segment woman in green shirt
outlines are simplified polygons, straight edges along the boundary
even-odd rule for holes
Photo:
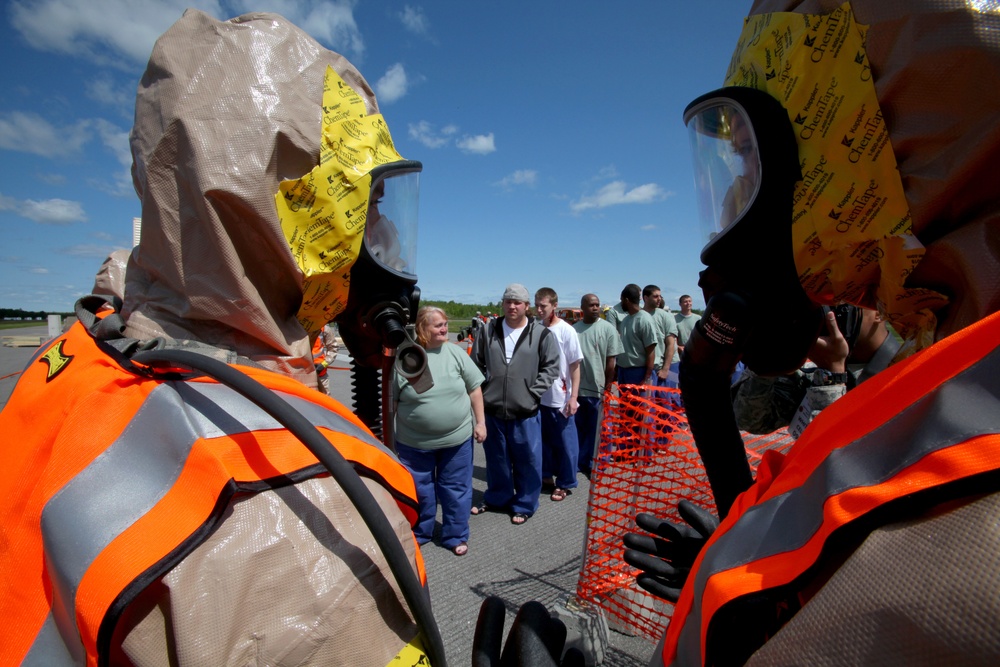
[[[486,430],[481,385],[485,378],[463,349],[449,342],[447,315],[439,307],[425,306],[418,311],[416,323],[417,342],[427,351],[427,365],[433,379],[433,387],[419,395],[405,378],[396,375],[396,449],[400,460],[413,474],[418,496],[419,518],[413,532],[419,544],[424,544],[432,540],[438,502],[442,509],[441,545],[461,556],[468,552],[469,524],[472,495],[473,441],[482,442],[486,436]]]

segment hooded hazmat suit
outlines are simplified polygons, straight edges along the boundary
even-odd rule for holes
[[[0,663],[54,665],[387,664],[400,655],[415,664],[422,656],[414,618],[364,518],[309,450],[269,415],[223,384],[179,371],[162,374],[129,360],[135,350],[183,348],[236,365],[304,416],[354,466],[403,547],[410,570],[423,582],[422,562],[410,530],[416,502],[412,479],[398,462],[346,408],[317,392],[310,351],[310,330],[300,312],[307,277],[297,262],[275,208],[279,183],[307,175],[319,164],[324,90],[333,81],[364,117],[379,112],[372,90],[352,65],[276,14],[253,14],[222,22],[191,9],[157,41],[138,92],[132,141],[134,182],[142,203],[142,238],[128,260],[122,313],[98,312],[102,299],[84,298],[76,307],[82,321],[42,348],[25,370],[1,417],[4,501],[0,523],[0,604],[10,624],[0,645]]]
[[[850,54],[873,81],[912,218],[913,231],[927,251],[905,284],[945,294],[949,305],[936,311],[935,344],[887,370],[851,392],[819,416],[784,457],[770,452],[759,468],[755,484],[736,501],[695,562],[653,664],[733,664],[884,665],[997,664],[1000,646],[996,631],[1000,500],[1000,392],[1000,193],[993,175],[1000,151],[1000,45],[1000,15],[994,3],[953,0],[891,1],[757,0],[750,17],[780,12],[822,16],[847,9],[866,30],[864,52]],[[805,61],[828,58],[842,15],[795,47],[813,49]],[[785,25],[819,25],[809,17],[791,19],[777,15],[762,37],[780,36]],[[807,69],[786,72],[812,85]]]

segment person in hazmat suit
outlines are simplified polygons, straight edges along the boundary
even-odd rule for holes
[[[667,631],[650,664],[677,665],[988,665],[1000,663],[1000,635],[996,632],[1000,579],[1000,264],[1000,191],[992,174],[1000,153],[1000,15],[995,4],[956,0],[756,0],[721,88],[695,99],[684,112],[695,159],[695,183],[708,226],[701,281],[708,308],[685,350],[680,380],[690,425],[709,478],[720,521],[703,508],[680,505],[682,521],[641,515],[637,523],[647,532],[626,536],[626,560],[640,568],[640,585],[676,602]],[[752,477],[731,410],[726,379],[738,359],[756,373],[776,375],[797,368],[822,322],[820,307],[840,302],[878,310],[905,339],[896,362],[820,413],[786,454],[767,453]],[[787,311],[781,324],[769,318],[766,332],[781,331],[777,341],[763,338],[755,313],[764,298]]]
[[[348,409],[317,391],[309,340],[334,319],[355,359],[377,363],[384,349],[398,347],[419,298],[414,267],[418,165],[399,156],[370,86],[352,64],[276,14],[249,14],[224,22],[190,9],[156,43],[138,89],[132,141],[133,179],[142,207],[142,238],[127,260],[123,302],[115,289],[79,300],[77,325],[43,346],[26,368],[0,417],[3,499],[0,522],[0,604],[7,626],[0,644],[0,663],[35,665],[329,665],[444,664],[440,635],[430,614],[423,564],[410,529],[418,507],[412,477]]]

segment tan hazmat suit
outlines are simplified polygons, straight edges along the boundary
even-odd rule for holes
[[[125,290],[126,337],[195,340],[217,347],[225,361],[235,354],[315,388],[310,336],[295,316],[303,294],[303,278],[277,220],[274,198],[281,182],[308,174],[319,161],[324,73],[329,65],[364,99],[369,114],[379,113],[375,96],[365,79],[345,58],[326,49],[290,22],[275,14],[251,14],[220,22],[199,11],[190,10],[157,41],[138,91],[132,140],[134,185],[142,201],[142,235],[128,263]],[[327,477],[294,486],[294,493],[268,491],[234,503],[224,524],[130,611],[132,628],[122,642],[123,653],[137,665],[316,664],[387,664],[414,631],[405,606],[387,603],[385,595],[402,599],[377,546],[342,491]],[[409,526],[386,489],[367,483],[402,539],[412,563],[416,549]],[[295,620],[302,609],[318,611],[309,624]],[[335,549],[316,525],[333,529]]]

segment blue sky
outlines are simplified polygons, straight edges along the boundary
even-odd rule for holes
[[[154,0],[17,0],[4,3],[0,58],[4,64],[0,102],[0,307],[69,311],[77,297],[88,292],[101,262],[114,249],[132,247],[132,218],[140,212],[131,182],[128,134],[132,122],[135,89],[155,39],[191,5],[223,19],[254,10],[282,13],[326,46],[347,56],[373,85],[400,154],[422,162],[417,271],[424,298],[470,302],[498,301],[507,283],[554,287],[563,306],[575,306],[588,291],[613,304],[625,283],[658,284],[672,308],[682,292],[693,294],[696,308],[704,305],[697,282],[701,246],[687,135],[680,116],[689,100],[720,85],[751,0],[698,0],[487,2],[316,2],[285,0],[258,3]]]

